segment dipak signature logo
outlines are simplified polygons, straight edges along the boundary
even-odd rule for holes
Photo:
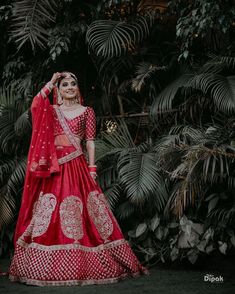
[[[221,275],[219,276],[215,276],[212,274],[206,274],[204,277],[204,282],[217,283],[223,283],[224,279]]]

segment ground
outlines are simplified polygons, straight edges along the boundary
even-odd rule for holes
[[[9,281],[7,276],[0,276],[0,294],[51,294],[68,294],[72,293],[87,294],[156,294],[208,294],[215,294],[219,293],[224,294],[228,294],[235,293],[235,286],[233,260],[229,265],[224,263],[209,270],[205,270],[206,266],[205,265],[203,270],[199,269],[179,268],[157,265],[151,268],[150,269],[150,276],[144,276],[134,279],[127,279],[116,284],[102,285],[95,285],[79,287],[43,287],[29,286],[17,283],[13,283]],[[219,278],[220,276],[223,278],[223,282],[216,282],[204,281],[204,276],[207,274],[211,274]],[[0,270],[7,270],[9,263],[9,259],[0,259]]]

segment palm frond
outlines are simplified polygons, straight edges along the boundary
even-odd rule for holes
[[[152,105],[150,109],[150,116],[154,119],[152,120],[156,120],[159,115],[160,114],[170,110],[172,110],[173,102],[175,98],[178,91],[183,87],[184,87],[187,82],[192,78],[192,74],[184,74],[178,78],[169,85],[157,96],[153,99],[155,100]]]
[[[228,67],[233,68],[235,67],[235,57],[227,56],[223,56],[219,58],[221,62],[222,63],[226,64]]]
[[[210,197],[208,207],[208,216],[207,214],[208,221],[214,224],[222,223],[222,224],[227,226],[232,225],[234,224],[235,220],[235,200],[234,187],[232,190],[224,191],[221,193],[217,193],[210,195]],[[209,204],[212,203],[212,205]]]
[[[10,106],[8,107],[4,107],[1,112],[0,119],[0,149],[1,149],[3,153],[8,154],[13,153],[17,145],[15,130],[14,128],[15,122],[20,114],[18,112],[15,106]]]
[[[15,215],[16,211],[16,195],[20,194],[23,187],[23,182],[24,184],[26,166],[27,158],[25,157],[17,161],[14,159],[10,159],[2,161],[0,167],[0,172],[1,182],[3,179],[4,183],[0,190],[0,227],[3,225],[8,225],[13,219]]]
[[[227,209],[215,209],[210,212],[207,217],[215,223],[216,222],[214,221],[219,222],[219,221],[225,223],[227,225],[233,225],[235,221],[235,206],[231,207],[233,208]]]
[[[234,112],[235,108],[235,76],[229,76],[227,77],[219,75],[209,74],[199,74],[192,78],[186,85],[186,92],[191,88],[195,89],[200,90],[206,95],[210,94],[214,102],[218,109],[224,112],[229,113]]]
[[[171,128],[169,132],[169,135],[178,135],[178,141],[182,140],[180,141],[187,143],[185,142],[190,141],[191,144],[198,144],[199,142],[203,142],[205,139],[205,130],[201,128],[196,128],[192,126],[188,125],[176,125]]]
[[[7,182],[7,180],[9,176],[14,170],[16,166],[16,160],[14,159],[1,159],[0,162],[0,185],[1,187],[6,180]]]
[[[16,135],[21,137],[25,135],[25,136],[29,136],[31,132],[31,124],[29,120],[28,110],[27,109],[21,116],[20,115],[16,121],[14,126]]]
[[[96,160],[98,161],[107,156],[107,155],[110,156],[111,154],[118,153],[124,149],[128,148],[132,148],[134,145],[134,143],[127,126],[124,120],[122,119],[116,121],[116,127],[113,131],[109,132],[107,131],[102,133],[102,136],[96,140]]]
[[[159,198],[159,204],[163,203],[162,198],[166,196],[164,183],[161,176],[160,172],[157,167],[154,154],[149,152],[150,153],[137,152],[136,150],[132,151],[130,150],[129,152],[125,151],[122,155],[121,153],[118,164],[118,172],[121,185],[124,187],[127,196],[130,201],[131,202],[137,205],[142,205],[154,195]]]
[[[11,86],[4,88],[0,88],[0,108],[2,109],[4,107],[11,105],[15,102],[15,91],[12,89],[15,89]]]
[[[136,92],[140,92],[141,90],[150,78],[152,78],[154,74],[159,71],[166,70],[166,67],[164,66],[157,66],[147,62],[141,62],[137,67],[136,73],[136,77],[133,79],[132,80],[132,89]]]
[[[47,41],[48,33],[46,29],[49,24],[54,21],[55,17],[56,8],[59,4],[54,0],[51,1],[47,0],[20,0],[14,2],[13,7],[13,23],[11,32],[13,37],[18,45],[19,50],[25,43],[29,41],[34,50],[36,45],[40,46],[41,48],[45,48]]]
[[[7,225],[13,220],[15,211],[15,201],[14,199],[9,192],[6,186],[3,186],[0,190],[0,228],[5,225]]]
[[[96,58],[95,60],[101,81],[107,92],[108,96],[110,96],[110,103],[112,103],[114,91],[118,91],[120,94],[120,86],[118,81],[121,81],[132,68],[134,68],[134,61],[131,55],[126,55],[124,56],[111,58],[111,59]],[[126,86],[130,83],[125,80],[125,84]]]
[[[116,184],[114,185],[110,188],[105,191],[105,194],[109,202],[112,209],[113,210],[114,210],[119,200],[121,195],[122,195],[122,190],[119,184]]]
[[[211,56],[211,59],[203,65],[199,72],[200,73],[220,74],[223,70],[228,69],[233,69],[235,66],[235,59],[234,57],[226,56]]]
[[[117,207],[115,211],[116,213],[117,218],[121,220],[125,220],[132,216],[136,211],[137,210],[134,204],[133,204],[128,201],[126,201],[124,202]]]
[[[7,183],[7,186],[11,194],[15,194],[16,195],[23,189],[23,185],[25,177],[26,168],[27,162],[27,158],[26,156],[19,159],[15,169],[12,173]]]
[[[97,56],[101,56],[105,58],[109,58],[121,56],[122,54],[127,52],[128,50],[132,50],[133,46],[142,41],[149,33],[149,29],[152,24],[153,19],[150,15],[149,22],[146,17],[139,17],[136,21],[132,23],[128,23],[119,21],[103,20],[99,20],[92,22],[87,31],[86,39],[89,47]]]
[[[198,197],[202,198],[205,194],[206,190],[203,190],[203,186],[202,183],[196,181],[194,182],[189,182],[187,178],[184,180],[180,181],[174,185],[170,196],[167,204],[165,208],[165,215],[169,215],[170,210],[171,211],[177,216],[180,218],[185,213],[186,209],[190,206],[195,206],[196,200]]]
[[[117,181],[116,162],[116,158],[114,155],[114,153],[111,153],[109,157],[102,160],[102,162],[99,162],[99,176],[98,178],[99,184],[102,188],[102,190],[105,190],[113,187],[113,186]]]

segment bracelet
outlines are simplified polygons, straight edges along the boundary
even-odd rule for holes
[[[92,176],[93,174],[95,179],[97,177],[97,173],[92,171],[90,171],[90,175]]]
[[[46,87],[51,91],[54,87],[53,83],[50,81],[46,84]]]
[[[96,174],[97,168],[96,166],[95,166],[88,166],[90,172],[95,172]]]

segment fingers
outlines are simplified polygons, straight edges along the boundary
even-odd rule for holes
[[[55,85],[61,77],[66,77],[67,76],[66,73],[63,73],[58,72],[54,73],[51,79],[51,82]]]
[[[94,182],[96,183],[97,174],[93,172],[90,172],[90,174]]]

